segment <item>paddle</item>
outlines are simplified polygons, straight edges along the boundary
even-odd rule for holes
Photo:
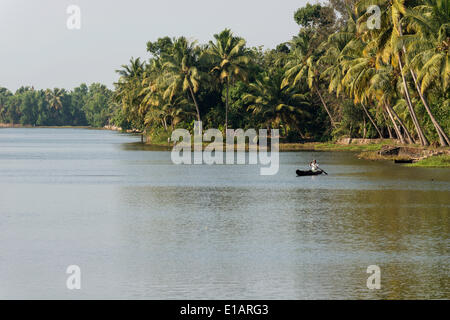
[[[326,175],[328,175],[328,173],[319,167],[317,168],[319,169]]]

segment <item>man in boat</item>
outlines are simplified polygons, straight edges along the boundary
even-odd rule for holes
[[[312,172],[314,173],[320,171],[319,167],[316,160],[313,160],[309,165],[311,169]]]

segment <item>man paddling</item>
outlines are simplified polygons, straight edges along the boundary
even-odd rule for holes
[[[310,162],[309,166],[310,166],[312,172],[314,172],[314,173],[319,171],[320,170],[316,160],[312,160],[314,161]]]
[[[328,175],[328,173],[326,172],[318,166],[318,164],[316,160],[314,160],[309,164],[311,168],[311,170],[313,173],[320,172],[325,173],[323,174]]]

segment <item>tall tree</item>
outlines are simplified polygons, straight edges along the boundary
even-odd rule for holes
[[[406,67],[409,69],[417,91],[438,135],[441,145],[446,146],[450,145],[450,140],[448,136],[442,128],[432,112],[425,95],[431,84],[434,84],[443,93],[450,90],[450,60],[449,56],[450,38],[450,2],[443,0],[427,0],[423,3],[410,9],[408,8],[404,10],[404,17],[402,20],[407,25],[407,29],[410,33],[406,35],[401,34],[399,43],[404,53],[410,60]]]
[[[358,22],[359,32],[364,34],[363,39],[368,42],[368,47],[377,49],[377,58],[382,59],[385,63],[389,63],[399,67],[402,80],[402,89],[409,111],[411,117],[415,127],[417,134],[422,145],[429,145],[429,141],[424,134],[422,127],[418,119],[413,103],[404,67],[405,61],[405,55],[395,44],[397,40],[402,34],[402,27],[400,22],[401,14],[405,11],[404,4],[404,0],[394,0],[390,1],[384,0],[361,0],[356,5],[357,11],[361,14]],[[381,29],[370,29],[368,26],[368,19],[370,15],[366,10],[371,5],[379,5],[381,12]]]
[[[225,122],[225,131],[228,127],[229,92],[230,84],[236,80],[242,80],[246,81],[248,78],[248,68],[250,61],[248,54],[245,49],[246,40],[234,36],[230,29],[226,29],[218,34],[214,34],[215,42],[211,41],[209,43],[208,53],[212,60],[212,64],[215,66],[211,69],[211,73],[215,74],[222,83],[225,83],[226,89]]]
[[[282,86],[289,84],[296,86],[300,85],[305,82],[311,90],[312,89],[317,94],[330,119],[331,125],[336,129],[336,123],[328,106],[320,92],[319,86],[320,74],[316,64],[319,57],[313,50],[309,41],[312,31],[306,30],[305,32],[301,32],[298,37],[293,40],[291,44],[295,49],[290,54],[289,60],[285,67],[286,68],[285,77]]]
[[[169,78],[170,83],[165,92],[165,96],[170,98],[170,101],[180,91],[189,92],[195,106],[197,115],[197,120],[201,122],[201,116],[199,106],[196,97],[196,93],[199,91],[201,78],[200,73],[197,67],[199,58],[199,48],[197,47],[195,42],[189,42],[185,37],[180,37],[175,42],[173,46],[173,54],[162,54],[162,68],[166,73]]]
[[[243,98],[245,102],[249,104],[248,109],[254,115],[260,117],[263,126],[279,127],[284,126],[286,130],[285,135],[292,129],[296,127],[300,118],[305,117],[309,115],[305,109],[309,104],[307,97],[299,92],[297,88],[288,85],[282,86],[284,76],[282,70],[262,75],[256,82],[249,85],[249,91]]]
[[[65,89],[54,88],[53,90],[49,89],[46,90],[45,95],[46,93],[46,98],[48,102],[50,108],[56,111],[61,110],[63,106],[63,97],[65,93]]]

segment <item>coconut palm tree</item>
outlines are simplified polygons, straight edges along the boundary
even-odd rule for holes
[[[400,18],[405,11],[404,0],[360,0],[356,5],[356,9],[360,16],[358,20],[358,32],[363,33],[363,40],[367,42],[367,48],[376,49],[376,54],[377,60],[381,60],[385,63],[390,63],[394,66],[398,66],[401,72],[402,84],[402,90],[406,100],[410,115],[414,124],[417,134],[422,145],[429,145],[429,141],[424,134],[416,113],[413,104],[407,81],[404,67],[405,61],[405,54],[397,45],[399,36],[402,36],[402,26],[400,22]],[[368,19],[371,14],[367,9],[370,5],[377,5],[381,11],[381,29],[369,29],[368,24]]]
[[[397,124],[395,113],[391,106],[393,101],[399,98],[397,96],[396,84],[398,80],[393,73],[393,68],[389,65],[382,64],[382,61],[377,61],[376,54],[376,50],[367,46],[363,41],[357,40],[353,40],[346,46],[345,53],[345,59],[341,60],[342,69],[344,74],[342,80],[342,84],[346,93],[353,98],[355,103],[360,103],[368,116],[370,121],[371,118],[365,106],[366,103],[373,102],[386,112],[391,121],[398,138],[403,143],[412,143],[413,141],[402,120],[397,116],[407,138],[404,139],[400,129]],[[380,136],[382,132],[378,131]]]
[[[262,119],[263,126],[279,127],[283,124],[286,128],[286,135],[291,128],[295,127],[300,117],[304,117],[309,114],[304,110],[309,104],[306,96],[302,94],[294,87],[288,85],[282,86],[284,78],[284,74],[281,69],[271,73],[267,73],[249,85],[249,92],[243,96],[243,100],[248,104],[248,110]]]
[[[344,86],[343,79],[344,75],[343,64],[346,60],[351,59],[354,45],[355,47],[355,42],[359,42],[359,40],[355,39],[356,25],[356,19],[350,11],[349,15],[349,19],[346,24],[341,30],[330,35],[325,45],[327,49],[324,55],[319,58],[318,63],[326,66],[321,74],[321,79],[326,79],[330,82],[328,88],[330,93],[335,92],[338,98],[344,90]],[[367,108],[365,103],[361,102],[361,105],[365,113],[377,132],[380,138],[384,138],[379,128]]]
[[[135,59],[131,58],[129,65],[122,65],[122,69],[115,71],[121,76],[115,85],[116,89],[115,94],[115,100],[122,105],[122,108],[128,120],[138,129],[144,129],[143,117],[144,111],[141,107],[143,78],[148,67],[145,62],[141,62],[139,58]]]
[[[309,32],[299,33],[299,36],[292,41],[291,46],[295,48],[291,53],[288,62],[285,67],[286,68],[284,82],[283,80],[282,87],[290,84],[293,86],[297,86],[301,83],[306,83],[313,92],[317,94],[330,119],[332,126],[336,129],[336,123],[319,89],[319,85],[320,75],[319,70],[317,67],[317,61],[320,56],[315,55],[309,46],[304,45],[296,46],[296,44],[305,44],[309,36]],[[299,40],[303,38],[303,41]]]
[[[65,91],[64,89],[54,88],[53,90],[47,89],[45,92],[46,99],[50,108],[56,111],[61,110],[63,106],[63,104],[62,100],[64,95],[65,95]]]
[[[396,113],[395,108],[391,105],[399,106],[405,104],[405,100],[399,98],[397,88],[399,87],[400,77],[394,73],[394,69],[389,65],[379,67],[375,75],[371,78],[369,86],[367,90],[367,94],[373,101],[377,101],[383,105],[384,105],[385,110],[392,122],[398,137],[402,143],[407,143],[412,144],[414,141],[402,118]],[[405,136],[404,140],[401,130],[402,129]],[[401,129],[397,126],[397,120],[400,125]]]
[[[189,92],[195,106],[197,114],[197,119],[200,123],[201,117],[199,107],[196,97],[196,93],[199,91],[201,78],[200,73],[197,67],[199,56],[199,49],[194,42],[189,42],[185,37],[179,37],[174,44],[173,53],[169,55],[165,54],[162,57],[162,69],[167,75],[169,83],[164,95],[171,100],[179,92]]]
[[[148,104],[151,104],[148,111],[145,116],[145,125],[156,125],[161,124],[167,132],[170,126],[172,131],[178,123],[182,120],[188,116],[192,116],[192,112],[190,110],[192,106],[184,95],[168,97],[164,98],[164,95],[157,92],[152,97],[151,101],[147,101]]]
[[[442,128],[434,116],[425,97],[426,91],[430,88],[432,84],[443,92],[448,92],[450,83],[450,60],[449,56],[450,38],[450,5],[448,1],[438,0],[425,0],[423,3],[410,9],[406,9],[402,20],[407,26],[408,35],[404,35],[400,37],[399,45],[405,53],[409,59],[406,67],[409,69],[417,91],[438,135],[441,145],[446,146],[450,145],[450,140],[448,136]]]
[[[218,78],[221,83],[225,83],[226,89],[225,116],[225,131],[228,127],[229,91],[230,84],[234,81],[239,80],[247,81],[248,77],[248,70],[250,59],[245,49],[246,40],[234,36],[230,29],[226,29],[218,34],[214,34],[215,42],[210,41],[207,53],[214,67],[209,71]]]

